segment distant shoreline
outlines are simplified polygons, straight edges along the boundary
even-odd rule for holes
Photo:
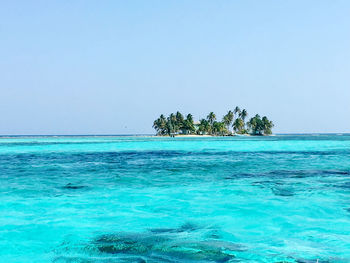
[[[0,135],[0,139],[13,138],[29,138],[34,137],[32,138],[53,137],[109,137],[140,137],[169,138],[169,135],[160,136],[153,134],[85,134],[77,135],[73,134],[69,135],[67,134],[61,135],[57,134],[53,135],[42,135],[38,134],[36,135]],[[278,133],[266,136],[319,136],[336,135],[341,136],[345,135],[350,135],[349,131],[344,133]],[[265,136],[260,136],[250,135],[244,134],[246,135],[234,135],[226,136],[204,135],[177,135],[174,137],[189,138],[193,138],[224,137],[267,137]]]

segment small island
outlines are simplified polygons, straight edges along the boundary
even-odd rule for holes
[[[229,110],[226,115],[223,116],[221,121],[218,121],[214,112],[210,112],[205,119],[202,119],[197,122],[194,121],[192,114],[187,114],[186,118],[178,110],[175,114],[171,113],[167,118],[163,114],[153,122],[153,127],[156,131],[158,136],[169,136],[173,137],[176,135],[199,135],[222,136],[247,135],[259,136],[266,135],[271,135],[274,124],[265,115],[261,118],[259,114],[257,114],[246,122],[248,116],[248,112],[244,109],[242,110],[237,106],[233,111]]]

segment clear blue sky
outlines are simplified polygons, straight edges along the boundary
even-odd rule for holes
[[[152,122],[160,114],[179,110],[184,113],[191,112],[196,119],[206,116],[209,111],[214,111],[220,117],[228,110],[238,105],[247,109],[250,116],[256,113],[267,116],[275,122],[275,132],[350,132],[350,1],[331,0],[327,1],[279,1],[211,1],[200,0],[148,1],[8,1],[0,1],[0,134],[106,134],[153,133]]]

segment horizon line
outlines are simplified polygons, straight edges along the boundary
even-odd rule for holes
[[[3,137],[80,137],[87,137],[91,136],[96,137],[118,137],[116,136],[125,137],[129,136],[131,137],[136,136],[134,137],[141,136],[148,136],[161,137],[163,136],[158,136],[155,134],[150,134],[144,133],[146,134],[139,133],[141,134],[11,134],[13,135],[7,134],[0,134],[0,138]],[[350,132],[312,132],[310,133],[273,133],[273,135],[350,135]],[[226,137],[224,136],[218,136],[221,137]]]

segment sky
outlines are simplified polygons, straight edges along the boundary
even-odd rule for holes
[[[6,135],[55,134],[145,134],[154,133],[152,123],[159,115],[179,111],[193,114],[195,119],[206,117],[213,110],[219,118],[236,106],[247,109],[250,118],[257,113],[268,116],[275,124],[274,133],[301,133],[350,132],[350,1],[330,0],[253,1],[249,0],[223,1],[202,0],[94,1],[83,0],[21,1],[3,0],[0,4],[0,134]]]

